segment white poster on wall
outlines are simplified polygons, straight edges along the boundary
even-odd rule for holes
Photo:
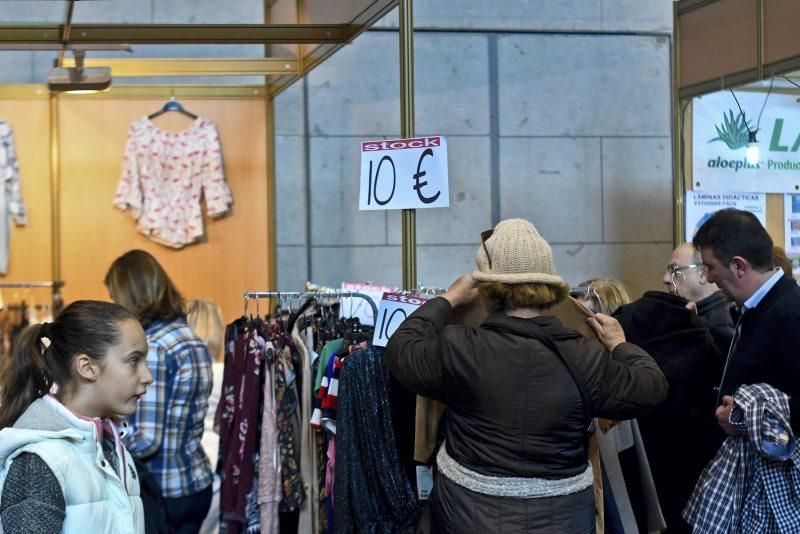
[[[751,212],[757,216],[762,225],[766,227],[766,194],[762,193],[722,192],[698,191],[687,191],[685,214],[686,241],[691,242],[697,230],[715,212],[725,208],[734,208]]]
[[[692,99],[692,149],[693,189],[711,191],[786,193],[800,191],[800,107],[794,95],[772,93],[766,100],[766,92],[735,91],[744,115],[740,111],[731,92],[727,90]],[[760,154],[757,164],[747,163],[746,150],[748,139],[748,129],[756,130]]]
[[[784,199],[785,223],[785,239],[784,248],[791,263],[793,274],[800,274],[800,194],[787,194]]]

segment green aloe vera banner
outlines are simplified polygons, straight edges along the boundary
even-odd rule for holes
[[[714,191],[784,193],[800,191],[800,104],[795,96],[772,92],[764,107],[767,92],[750,92],[735,89],[736,97],[741,105],[741,112],[730,91],[726,90],[693,99],[692,114],[692,137],[693,189],[701,191]],[[757,129],[756,133],[760,153],[757,163],[748,163],[746,156],[749,132]]]

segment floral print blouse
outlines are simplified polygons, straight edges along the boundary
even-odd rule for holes
[[[138,230],[154,241],[173,248],[181,248],[198,240],[205,233],[201,207],[201,194],[205,199],[207,214],[212,217],[224,216],[233,200],[225,178],[219,136],[216,125],[205,118],[198,117],[190,128],[177,132],[169,132],[157,127],[149,118],[145,117],[131,124],[125,149],[121,176],[114,200],[115,206],[124,211],[129,211],[138,223]]]

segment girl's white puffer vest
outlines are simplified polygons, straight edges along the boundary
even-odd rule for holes
[[[97,436],[97,428],[93,422],[77,417],[49,394],[33,402],[13,426],[0,431],[0,496],[10,466],[16,456],[24,452],[34,453],[44,460],[59,482],[66,504],[66,514],[62,532],[68,534],[106,533],[111,534],[144,534],[144,517],[137,471],[130,455],[123,447],[124,457],[118,460],[119,470],[115,469],[105,458]]]

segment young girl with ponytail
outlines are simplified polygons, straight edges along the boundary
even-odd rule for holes
[[[99,533],[144,534],[144,520],[137,473],[132,459],[122,443],[127,428],[120,418],[136,412],[137,402],[153,379],[146,364],[147,342],[139,321],[120,305],[95,301],[77,301],[64,309],[52,323],[31,325],[21,332],[13,342],[10,356],[6,357],[0,378],[0,521],[4,534],[32,534],[61,532],[69,534]]]

